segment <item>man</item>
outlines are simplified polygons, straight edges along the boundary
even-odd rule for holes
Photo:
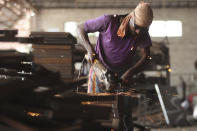
[[[122,84],[127,85],[131,79],[133,75],[139,72],[146,63],[149,58],[150,50],[151,45],[152,45],[150,37],[148,31],[149,27],[152,22],[153,18],[153,13],[151,8],[149,4],[144,2],[140,2],[134,10],[130,14],[124,15],[106,15],[98,17],[99,18],[89,20],[82,24],[78,25],[78,33],[80,40],[80,42],[86,49],[90,58],[90,61],[92,64],[95,58],[99,59],[103,64],[110,72],[114,73],[115,76],[121,78]],[[101,92],[99,87],[100,83],[94,72],[91,67],[89,75],[88,89],[88,93],[97,93]],[[95,49],[93,47],[90,42],[88,38],[88,33],[97,32],[95,31],[99,31],[99,35]],[[140,47],[141,57],[139,61],[133,65],[132,61],[132,57],[133,57],[136,51],[137,47]],[[125,119],[130,119],[125,117],[124,120],[125,130],[129,131],[133,130],[130,123]],[[129,103],[127,98],[124,98],[123,103],[124,108],[130,108]],[[127,113],[124,112],[123,114],[127,114],[128,117],[128,110]]]

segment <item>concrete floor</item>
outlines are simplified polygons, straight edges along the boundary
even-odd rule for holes
[[[197,131],[197,126],[192,126],[194,127],[183,127],[171,128],[157,129],[151,129],[151,131]]]
[[[197,131],[197,125],[195,126],[182,127],[170,128],[151,128],[151,130],[149,131]],[[139,131],[139,129],[135,128],[134,127],[134,131]]]

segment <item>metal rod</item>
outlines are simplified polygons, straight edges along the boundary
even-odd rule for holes
[[[169,125],[170,124],[169,120],[165,106],[160,92],[158,84],[155,84],[155,88],[160,102],[163,113],[167,124]]]

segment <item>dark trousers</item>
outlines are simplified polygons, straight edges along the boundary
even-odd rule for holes
[[[133,127],[132,112],[132,97],[129,96],[119,95],[117,101],[118,102],[117,105],[119,116],[119,124],[118,128],[119,127],[118,131],[133,131]]]

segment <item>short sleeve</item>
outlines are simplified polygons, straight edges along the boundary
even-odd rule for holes
[[[141,37],[144,37],[140,39],[143,39],[139,41],[141,41],[139,45],[141,49],[142,48],[148,47],[152,46],[152,43],[149,33],[147,33],[143,36]]]
[[[89,19],[91,20],[86,21],[84,26],[85,32],[90,33],[100,31],[98,32],[102,32],[106,30],[107,18],[107,16],[105,15],[98,17],[94,19]]]

